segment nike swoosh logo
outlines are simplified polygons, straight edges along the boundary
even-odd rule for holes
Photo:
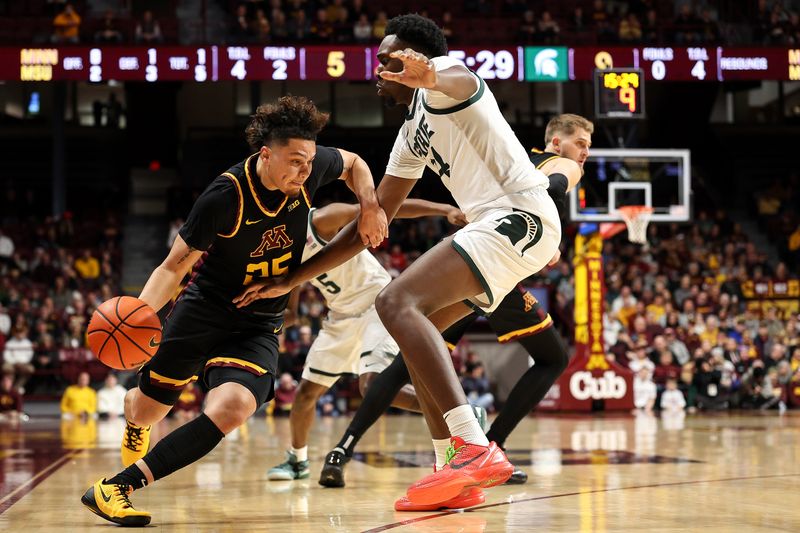
[[[256,224],[262,221],[264,219],[260,219],[253,221],[252,221],[248,219],[244,221],[246,225],[251,225]]]
[[[155,339],[155,334],[149,341],[149,346],[152,348],[157,348],[160,344],[160,342],[156,342]]]
[[[470,459],[469,460],[459,464],[456,464],[451,461],[448,465],[453,469],[461,469],[475,461],[484,455],[487,452],[482,452],[482,453]]]
[[[273,332],[276,334],[280,332],[283,328],[284,326],[283,322],[279,327],[276,328],[275,327]]]
[[[102,489],[102,486],[99,486],[99,488],[101,495],[102,499],[107,503],[110,502],[111,498],[111,496],[106,496]]]

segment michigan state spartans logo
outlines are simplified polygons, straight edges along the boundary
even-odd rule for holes
[[[498,220],[499,223],[495,230],[509,239],[512,245],[522,256],[529,248],[533,246],[540,240],[542,232],[542,226],[541,219],[536,215],[523,211],[514,208],[512,213]]]

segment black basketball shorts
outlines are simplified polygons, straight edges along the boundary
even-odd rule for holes
[[[283,315],[250,312],[214,303],[195,292],[187,292],[178,301],[166,320],[159,349],[153,358],[140,369],[139,387],[145,395],[163,404],[174,405],[184,387],[196,379],[203,379],[209,390],[225,382],[239,383],[251,390],[259,406],[273,397],[274,377],[277,369],[278,347],[277,335],[283,327]]]
[[[535,334],[545,330],[552,326],[552,320],[549,314],[544,311],[536,298],[519,285],[505,297],[496,310],[486,317],[490,326],[497,336],[500,343],[505,343]],[[465,303],[473,308],[474,312],[457,322],[442,334],[451,349],[457,344],[472,323],[480,316],[484,316],[483,312],[466,300]]]

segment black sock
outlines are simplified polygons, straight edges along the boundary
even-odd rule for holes
[[[154,480],[160,479],[198,460],[215,448],[225,435],[211,420],[206,414],[202,413],[198,417],[173,431],[157,443],[154,447],[143,459],[152,472]]]
[[[391,364],[372,381],[346,432],[336,447],[341,448],[348,457],[352,457],[353,451],[356,444],[367,430],[373,425],[388,408],[397,394],[404,385],[410,382],[410,376],[401,355],[397,355]]]
[[[566,346],[558,333],[552,327],[535,335],[523,338],[519,342],[533,358],[535,362],[514,386],[507,399],[505,404],[492,424],[486,435],[488,440],[496,442],[498,446],[504,447],[505,440],[521,420],[525,418],[540,401],[567,366],[569,358]]]
[[[115,476],[106,480],[106,484],[114,484],[129,485],[135,490],[140,489],[147,485],[146,477],[142,471],[133,463]]]

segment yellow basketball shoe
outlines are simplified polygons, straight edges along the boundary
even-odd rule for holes
[[[108,484],[104,478],[99,480],[85,492],[81,499],[82,503],[97,515],[109,521],[125,526],[145,526],[149,524],[152,516],[148,512],[135,509],[129,499],[132,488],[128,485]]]
[[[127,467],[143,457],[148,452],[150,438],[151,426],[141,427],[126,421],[126,427],[121,446],[121,457],[123,466]]]

